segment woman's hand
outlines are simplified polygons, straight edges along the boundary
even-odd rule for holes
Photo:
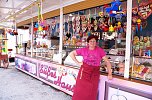
[[[83,62],[78,62],[79,66],[81,67],[83,64]]]
[[[108,74],[107,78],[108,76],[108,80],[112,80],[112,74]]]
[[[111,64],[107,57],[105,56],[104,55],[103,59],[106,63],[106,64],[108,71],[108,79],[111,80],[112,80],[112,73]]]

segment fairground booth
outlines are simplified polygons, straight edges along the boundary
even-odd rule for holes
[[[101,61],[100,69],[101,73],[100,78],[98,100],[136,100],[134,99],[143,100],[152,100],[152,24],[152,0],[88,0],[84,0],[80,2],[75,2],[79,0],[77,0],[72,4],[67,5],[63,3],[65,0],[60,0],[59,4],[59,8],[54,6],[54,9],[46,13],[42,12],[46,10],[42,10],[44,1],[37,2],[33,7],[37,7],[37,16],[28,19],[17,23],[18,34],[16,37],[17,52],[15,56],[15,67],[21,71],[26,73],[44,82],[49,85],[62,91],[70,95],[73,95],[73,91],[75,84],[78,72],[80,67],[75,63],[72,60],[68,55],[71,51],[80,48],[87,46],[86,38],[92,34],[97,35],[99,38],[98,45],[105,50],[108,57],[112,65],[113,79],[109,81],[107,78],[107,69],[104,61]],[[81,61],[84,59],[80,56],[77,56],[77,60]]]

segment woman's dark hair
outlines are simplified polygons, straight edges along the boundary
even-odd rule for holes
[[[94,38],[96,41],[97,43],[98,39],[98,36],[94,35],[90,35],[87,39],[87,42],[90,42],[88,41]]]

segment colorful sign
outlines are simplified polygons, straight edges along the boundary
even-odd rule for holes
[[[152,4],[141,4],[138,9],[139,9],[138,14],[144,19],[146,19],[151,15],[152,11]]]
[[[72,68],[67,67],[60,65],[48,63],[44,64],[45,63],[38,63],[38,71],[39,77],[49,82],[52,86],[57,88],[67,93],[72,94],[73,92],[74,87],[76,82],[76,79],[78,71]]]
[[[32,62],[20,59],[21,58],[15,58],[15,66],[20,69],[30,73],[36,75],[36,64]]]

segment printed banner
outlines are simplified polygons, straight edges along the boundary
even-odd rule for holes
[[[67,67],[60,65],[48,63],[49,64],[45,63],[47,64],[41,63],[39,63],[38,66],[38,71],[39,77],[49,82],[50,84],[51,85],[67,93],[72,94],[73,92],[74,87],[76,82],[76,79],[78,72],[79,71],[72,68]]]
[[[20,59],[21,58],[15,58],[15,67],[19,68],[32,74],[36,75],[36,64],[32,62]]]

